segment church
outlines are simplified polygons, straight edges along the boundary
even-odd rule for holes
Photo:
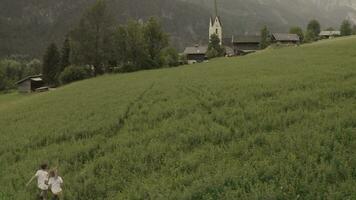
[[[243,35],[227,37],[224,37],[223,26],[222,20],[218,14],[217,0],[214,0],[215,6],[215,16],[210,18],[209,25],[209,41],[212,35],[217,35],[220,40],[220,45],[224,47],[226,51],[226,56],[238,56],[250,54],[260,50],[261,39],[261,35]],[[188,64],[192,64],[200,62],[204,62],[207,58],[208,45],[194,45],[196,46],[186,48],[183,54],[187,57]],[[294,34],[282,33],[275,33],[271,35],[273,43],[282,44],[299,44],[300,41],[298,35]]]
[[[224,37],[223,26],[222,21],[219,15],[218,16],[218,11],[217,0],[214,0],[215,6],[214,4],[215,10],[215,17],[210,17],[209,24],[209,36],[209,41],[212,35],[217,35],[220,41],[220,45],[224,46],[226,50],[226,56],[230,56],[243,55],[253,52],[257,51],[259,49],[260,41],[260,36],[243,36],[233,37],[235,36],[228,37]],[[208,45],[196,45],[191,47],[186,47],[183,54],[187,57],[188,64],[192,64],[202,62],[208,59],[207,58],[206,54],[208,50]]]

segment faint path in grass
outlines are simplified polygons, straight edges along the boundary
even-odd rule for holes
[[[130,117],[133,113],[132,111],[135,106],[144,99],[144,98],[154,87],[155,83],[152,83],[142,92],[138,94],[136,98],[127,105],[125,110],[118,119],[115,123],[110,126],[100,128],[89,131],[85,130],[69,133],[71,134],[66,133],[52,138],[45,137],[35,141],[25,146],[20,146],[15,149],[14,148],[14,152],[25,152],[36,149],[40,151],[49,147],[53,145],[62,145],[66,143],[71,143],[74,145],[78,143],[84,143],[87,141],[92,141],[94,137],[96,139],[100,139],[100,141],[105,143],[120,133],[120,130],[125,126],[126,122]],[[90,162],[95,159],[106,155],[102,155],[98,156],[97,154],[102,152],[101,149],[103,147],[102,144],[92,144],[87,146],[89,149],[87,153],[90,153],[90,156],[83,156],[87,159],[80,159],[83,165]],[[26,154],[16,154],[16,160],[23,160]],[[76,161],[80,155],[74,155],[68,162]]]

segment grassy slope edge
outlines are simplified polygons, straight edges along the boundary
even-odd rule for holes
[[[356,148],[356,37],[349,37],[296,47],[269,50],[244,57],[216,59],[208,63],[172,69],[153,70],[121,75],[110,75],[75,83],[52,92],[26,96],[10,103],[0,97],[0,197],[7,199],[26,199],[35,193],[35,186],[25,189],[24,184],[42,161],[49,161],[52,166],[58,166],[65,181],[65,199],[195,199],[356,199],[354,187],[356,183],[356,158],[353,153]]]

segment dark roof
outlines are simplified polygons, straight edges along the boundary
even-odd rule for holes
[[[17,82],[16,83],[16,84],[20,84],[30,79],[33,81],[44,81],[42,79],[42,75],[41,74],[39,75],[34,75],[26,77],[22,79]]]
[[[246,36],[237,36],[233,37],[233,43],[260,43],[261,39],[261,36],[248,35]]]
[[[206,46],[195,46],[193,47],[186,47],[184,51],[184,54],[206,54],[206,53],[208,49],[208,47]]]
[[[278,33],[273,33],[272,35],[275,40],[278,41],[300,41],[300,39],[298,35],[296,34],[279,33]]]

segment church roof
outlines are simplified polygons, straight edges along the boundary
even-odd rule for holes
[[[215,19],[214,17],[210,17],[210,23],[212,27],[215,23],[216,19],[217,19],[221,27],[223,26],[222,22],[221,21],[220,16],[215,16]]]

